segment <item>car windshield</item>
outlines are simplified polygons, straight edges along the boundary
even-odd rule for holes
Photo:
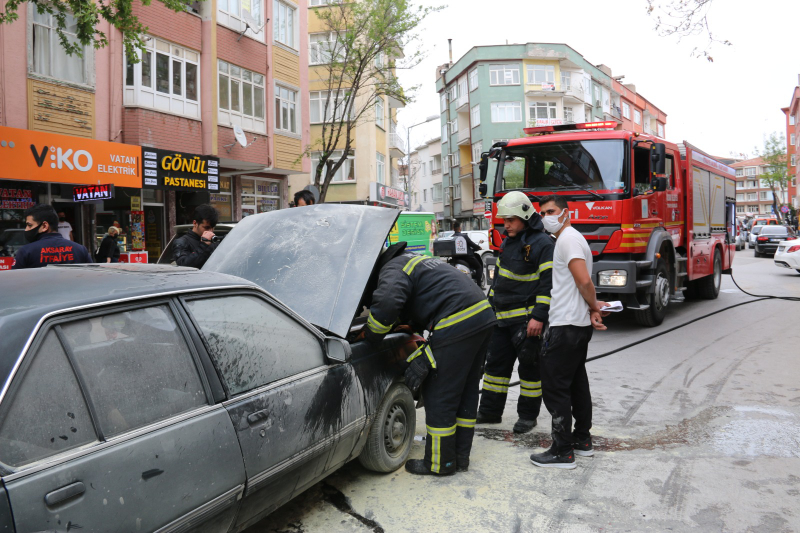
[[[624,142],[620,140],[588,140],[584,141],[556,142],[509,147],[505,152],[506,156],[503,172],[503,188],[507,190],[523,188],[535,191],[576,190],[585,189],[610,193],[614,192],[623,193],[626,188],[624,172]]]
[[[755,226],[751,229],[751,233],[754,235],[756,235],[760,233],[761,231],[765,226]]]
[[[440,233],[440,238],[444,238],[443,239],[452,237],[454,233],[454,231],[444,231]]]
[[[785,235],[789,233],[787,228],[782,226],[763,226],[764,229],[761,231],[761,235]]]

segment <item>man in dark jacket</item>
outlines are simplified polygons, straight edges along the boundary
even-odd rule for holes
[[[406,470],[415,475],[448,475],[467,470],[476,420],[480,376],[491,331],[495,321],[490,305],[483,293],[470,278],[451,266],[436,259],[411,253],[403,253],[407,243],[400,242],[386,250],[380,260],[377,287],[373,294],[365,335],[368,340],[377,343],[398,323],[409,324],[415,332],[429,331],[428,341],[409,357],[405,382],[414,393],[421,388],[425,404],[427,431],[425,457],[421,460],[408,460]]]
[[[185,266],[197,268],[201,268],[219,244],[211,241],[214,237],[213,231],[218,221],[218,211],[213,207],[203,203],[195,209],[193,216],[193,228],[184,235],[176,240],[174,246],[174,260],[178,266]]]
[[[97,263],[119,263],[120,252],[119,247],[117,242],[117,238],[119,231],[115,226],[110,226],[107,233],[103,238],[96,254]]]
[[[24,245],[17,250],[14,263],[11,269],[38,268],[53,264],[93,263],[89,253],[85,247],[63,237],[58,231],[59,218],[53,207],[49,205],[36,205],[23,212],[26,219],[25,237],[29,244]]]
[[[512,429],[516,433],[527,433],[535,427],[542,403],[542,391],[538,360],[543,329],[548,317],[552,284],[554,240],[546,234],[539,214],[535,213],[529,198],[523,192],[511,191],[498,202],[497,216],[503,218],[507,237],[503,242],[489,299],[495,309],[498,322],[489,345],[483,383],[482,397],[477,419],[479,423],[501,423],[514,363],[519,360],[520,393],[517,408],[519,418]]]

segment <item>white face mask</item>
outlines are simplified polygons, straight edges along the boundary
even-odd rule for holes
[[[566,208],[559,214],[548,215],[542,218],[543,223],[545,230],[552,234],[557,233],[563,226],[566,220],[559,222],[559,218],[566,212]]]

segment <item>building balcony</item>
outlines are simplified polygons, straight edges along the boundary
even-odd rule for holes
[[[466,164],[459,167],[459,175],[460,179],[465,179],[473,177],[473,168],[471,164]]]
[[[465,125],[465,127],[460,129],[457,133],[457,142],[459,145],[464,144],[468,144],[470,141],[470,129],[468,125]]]
[[[584,103],[585,101],[583,88],[579,85],[571,85],[564,86],[562,83],[562,91],[565,103]]]
[[[389,133],[389,142],[390,156],[394,158],[400,158],[404,157],[406,153],[405,150],[406,150],[404,141],[401,136],[397,133]]]

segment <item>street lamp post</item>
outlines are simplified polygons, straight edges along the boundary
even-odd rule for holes
[[[422,122],[413,125],[407,128],[407,148],[408,152],[406,165],[405,188],[404,186],[406,192],[409,192],[410,164],[410,156],[411,152],[410,139],[410,130],[414,127],[430,122],[434,120],[439,119],[439,115],[431,115]]]

